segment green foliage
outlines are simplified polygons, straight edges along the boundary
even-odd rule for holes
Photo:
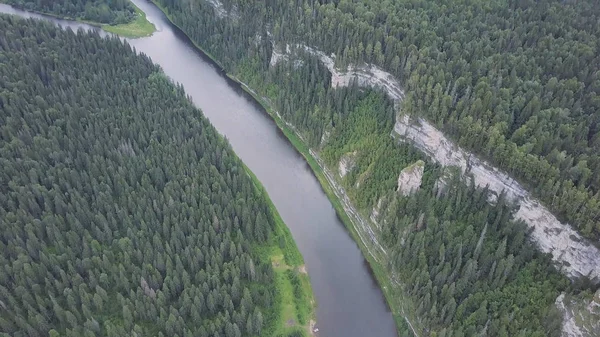
[[[470,336],[484,331],[490,336],[515,336],[525,334],[529,336],[559,336],[561,317],[554,309],[554,302],[560,290],[565,289],[568,282],[552,267],[550,258],[537,252],[526,239],[526,228],[523,223],[512,220],[512,211],[501,196],[496,205],[489,205],[487,191],[467,186],[458,179],[446,180],[444,187],[422,189],[410,197],[389,198],[390,202],[383,205],[382,236],[392,250],[390,264],[396,268],[410,295],[418,305],[417,314],[430,331],[439,333],[452,331],[459,336]]]
[[[289,269],[287,272],[287,276],[291,283],[294,290],[293,293],[296,299],[298,299],[298,303],[304,303],[306,302],[304,289],[303,288],[302,282],[299,275],[297,271]],[[300,324],[304,325],[308,322],[309,316],[309,312],[306,310],[311,308],[308,308],[299,306],[295,309],[297,310],[298,318]]]
[[[282,224],[277,222],[265,194],[260,193],[231,148],[187,98],[182,87],[175,87],[146,56],[139,56],[118,38],[101,38],[96,34],[64,31],[48,23],[0,16],[0,187],[0,264],[2,268],[0,275],[0,330],[12,336],[48,335],[75,336],[241,336],[264,335],[276,318],[276,285],[271,260],[260,256],[256,247],[271,245]]]
[[[149,36],[156,30],[156,27],[150,22],[146,19],[146,14],[134,5],[136,14],[134,20],[128,23],[113,25],[103,25],[102,28],[106,31],[121,36],[133,38]]]
[[[353,86],[333,89],[330,74],[317,58],[292,47],[293,56],[272,66],[268,63],[275,48],[284,49],[287,44],[304,44],[336,55],[337,66],[375,64],[401,79],[408,95],[402,103],[402,112],[422,115],[434,121],[463,146],[475,151],[532,186],[535,194],[589,237],[600,233],[598,218],[600,211],[599,129],[597,68],[598,4],[592,1],[573,3],[550,0],[530,2],[443,3],[428,1],[256,1],[222,0],[224,13],[206,1],[157,0],[176,24],[234,75],[260,94],[254,95],[294,126],[287,126],[276,116],[279,125],[318,173],[319,169],[308,154],[308,146],[319,150],[328,167],[337,169],[341,157],[353,157],[353,168],[340,182],[363,214],[370,215],[374,206],[382,199],[379,234],[390,253],[385,272],[396,271],[406,291],[402,294],[418,331],[435,336],[553,336],[559,333],[561,320],[552,303],[568,282],[555,271],[548,256],[540,255],[528,241],[524,224],[513,220],[513,211],[501,198],[491,206],[487,190],[475,188],[438,167],[427,162],[420,192],[405,198],[395,194],[396,180],[400,171],[424,157],[409,146],[396,144],[390,136],[396,110],[382,93]],[[402,334],[408,330],[403,320],[398,322]],[[293,127],[302,139],[291,133]],[[322,184],[328,183],[317,173]]]
[[[132,21],[136,18],[136,13],[134,7],[129,0],[32,0],[2,0],[0,1],[26,10],[47,13],[58,16],[106,24],[125,24]]]
[[[407,92],[402,108],[407,113],[423,115],[436,123],[461,145],[480,154],[529,185],[535,194],[563,219],[574,225],[587,237],[598,237],[600,231],[600,112],[599,24],[600,3],[592,0],[573,2],[553,0],[533,1],[490,1],[442,3],[428,0],[368,1],[257,1],[221,0],[225,15],[207,1],[156,0],[167,10],[174,21],[228,70],[271,99],[284,116],[304,133],[310,145],[315,147],[325,132],[335,127],[348,108],[338,106],[332,114],[331,103],[326,97],[331,85],[326,71],[307,55],[298,57],[304,63],[288,62],[270,69],[269,64],[273,49],[300,42],[330,54],[335,52],[337,66],[370,63],[383,68],[401,80]]]
[[[357,207],[365,209],[376,205],[383,192],[393,190],[397,185],[398,172],[401,168],[406,167],[424,157],[410,146],[399,145],[390,137],[393,121],[393,107],[383,94],[370,91],[359,95],[355,101],[348,104],[350,110],[347,115],[332,132],[329,139],[322,149],[321,156],[329,167],[338,167],[339,162],[342,157],[352,153],[353,165],[352,169],[342,181]],[[428,171],[434,167],[427,166]]]

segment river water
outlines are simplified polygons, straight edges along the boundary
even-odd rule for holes
[[[292,234],[304,258],[317,302],[317,324],[319,336],[330,337],[397,336],[394,320],[361,252],[342,224],[305,160],[292,146],[261,107],[235,83],[227,78],[223,72],[207,57],[195,48],[189,40],[178,28],[174,27],[160,10],[151,3],[144,0],[132,1],[146,13],[148,20],[155,24],[157,31],[151,37],[127,40],[138,51],[150,56],[153,61],[161,66],[165,73],[176,82],[181,83],[196,106],[200,108],[216,129],[228,139],[236,153],[261,181]],[[83,24],[25,12],[0,4],[0,12],[23,16],[49,20],[64,27],[94,30],[104,34],[100,29]]]

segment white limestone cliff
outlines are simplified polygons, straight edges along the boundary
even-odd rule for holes
[[[552,254],[553,260],[558,263],[558,268],[571,278],[577,278],[581,276],[588,276],[593,279],[600,280],[600,250],[579,234],[570,225],[561,223],[550,211],[534,198],[515,180],[501,171],[454,144],[432,125],[420,117],[415,123],[406,115],[398,117],[394,128],[393,135],[403,141],[409,142],[425,153],[435,161],[444,166],[457,166],[462,173],[471,175],[475,184],[480,187],[488,186],[489,190],[497,195],[504,191],[508,200],[513,202],[520,206],[514,217],[523,221],[533,229],[531,237],[541,251]]]
[[[531,238],[542,251],[551,254],[559,269],[571,278],[587,276],[600,283],[600,250],[579,234],[570,225],[561,223],[551,212],[510,176],[452,143],[442,132],[422,118],[412,122],[408,116],[404,115],[397,118],[392,136],[410,143],[425,153],[433,160],[444,166],[458,167],[461,173],[470,175],[477,186],[482,187],[488,186],[493,196],[491,202],[504,190],[508,199],[519,206],[516,218],[522,220],[532,229]],[[351,66],[340,70],[335,67],[335,55],[327,55],[321,51],[302,44],[291,45],[287,44],[284,51],[275,49],[271,61],[272,66],[283,60],[290,60],[298,51],[316,55],[332,74],[332,87],[346,86],[354,81],[361,86],[383,89],[391,99],[398,103],[403,99],[404,93],[399,83],[392,75],[373,65]],[[443,194],[443,188],[437,191]]]

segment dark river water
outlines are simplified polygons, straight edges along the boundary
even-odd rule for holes
[[[171,24],[161,11],[151,3],[144,0],[132,1],[145,12],[158,31],[150,37],[127,41],[138,51],[150,56],[153,61],[161,66],[166,74],[176,82],[181,83],[194,102],[220,133],[229,140],[235,152],[256,175],[263,184],[283,219],[288,226],[304,258],[318,305],[317,312],[317,324],[320,336],[327,337],[398,336],[392,316],[361,252],[336,215],[335,211],[304,159],[295,150],[260,106],[235,83],[229,80],[221,70],[203,54],[195,49],[187,37]],[[5,5],[0,5],[0,11],[25,17],[45,18],[65,27],[99,30],[83,24],[46,17],[17,10]]]

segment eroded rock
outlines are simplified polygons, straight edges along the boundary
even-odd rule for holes
[[[583,237],[567,224],[561,223],[549,210],[533,197],[516,180],[484,161],[454,144],[432,125],[422,118],[412,121],[408,115],[402,115],[397,118],[394,130],[392,135],[411,144],[426,154],[433,160],[444,166],[454,166],[458,168],[461,174],[472,176],[475,185],[482,188],[488,186],[489,191],[498,196],[504,191],[507,199],[520,206],[514,218],[522,220],[532,228],[531,237],[542,252],[551,253],[560,270],[572,279],[587,276],[596,282],[600,282],[600,250]]]
[[[284,52],[275,47],[270,60],[270,65],[273,66],[294,56],[293,50],[300,50],[317,57],[327,68],[332,75],[331,82],[333,88],[350,86],[349,85],[355,82],[358,86],[365,87],[370,87],[382,89],[393,101],[398,102],[404,97],[404,93],[399,83],[395,77],[381,68],[371,64],[367,64],[359,66],[354,65],[350,65],[345,69],[339,69],[335,67],[336,54],[327,55],[323,52],[314,48],[301,44],[297,44],[293,45],[287,44]]]
[[[556,307],[560,310],[563,315],[562,337],[597,337],[600,333],[600,291],[599,289],[591,300],[584,298],[575,298],[564,293],[559,295],[555,302]]]
[[[227,10],[222,2],[218,0],[206,0],[206,2],[210,4],[214,9],[215,10],[215,14],[220,18],[239,19],[239,15],[237,12],[236,8],[234,7],[229,11]]]
[[[347,153],[343,155],[342,156],[339,162],[338,167],[338,172],[340,176],[340,177],[344,178],[354,167],[356,163],[357,151],[352,151],[354,152]]]
[[[425,163],[420,160],[415,163],[409,166],[402,170],[400,174],[398,179],[398,183],[397,192],[405,196],[407,196],[415,192],[420,188],[424,171],[424,167]]]

